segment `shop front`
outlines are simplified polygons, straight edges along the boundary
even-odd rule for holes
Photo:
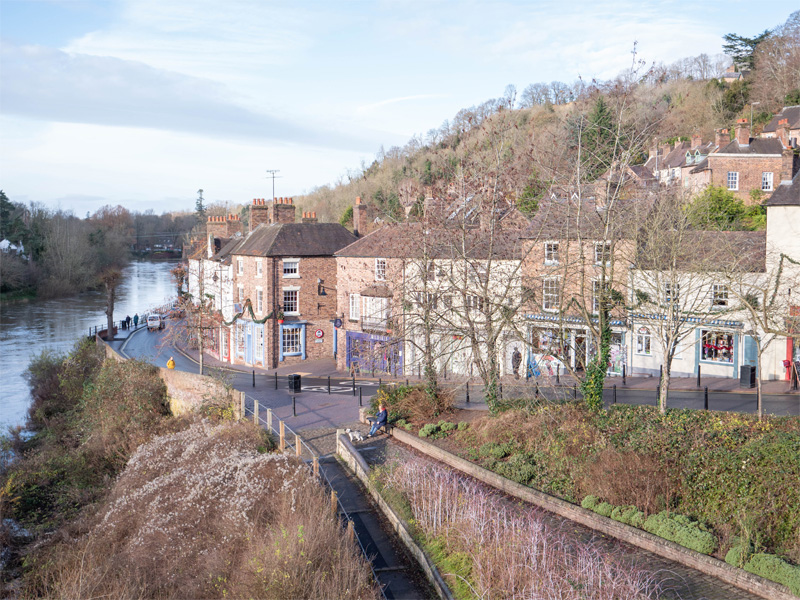
[[[396,376],[403,375],[402,354],[400,345],[396,339],[389,336],[385,336],[363,332],[346,331],[346,366],[349,372],[354,375],[363,375],[375,373],[386,373]]]

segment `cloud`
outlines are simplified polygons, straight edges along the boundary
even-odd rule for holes
[[[177,131],[216,137],[278,140],[287,142],[362,151],[376,147],[378,141],[343,133],[313,124],[304,125],[237,105],[226,86],[212,81],[156,68],[134,61],[82,54],[72,54],[40,46],[16,46],[5,43],[0,46],[4,82],[0,89],[0,100],[4,113],[49,121],[150,128]]]
[[[368,112],[381,107],[393,104],[415,100],[442,98],[446,96],[443,94],[418,94],[420,95],[415,95],[393,98],[370,104],[357,107],[356,111],[360,113],[364,112]]]

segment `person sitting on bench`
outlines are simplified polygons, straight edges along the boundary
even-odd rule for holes
[[[379,406],[379,411],[375,417],[368,417],[368,420],[372,421],[372,425],[369,433],[367,437],[371,437],[376,434],[379,429],[387,425],[388,417],[388,412],[386,408],[382,402]]]

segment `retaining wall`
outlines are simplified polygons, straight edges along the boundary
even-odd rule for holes
[[[724,562],[699,553],[639,529],[613,520],[558,498],[510,480],[459,457],[398,428],[390,428],[389,435],[421,452],[503,492],[585,526],[684,565],[752,593],[771,600],[798,600],[787,587],[731,566]],[[361,421],[366,422],[365,416],[367,409],[361,409]]]
[[[343,432],[340,429],[337,433],[337,453],[363,484],[388,520],[402,542],[417,561],[436,590],[440,598],[444,600],[453,600],[453,596],[438,570],[426,552],[416,544],[404,520],[386,502],[377,490],[369,477],[370,468]]]

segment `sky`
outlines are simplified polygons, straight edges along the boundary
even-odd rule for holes
[[[530,83],[613,78],[630,65],[635,42],[639,59],[668,64],[683,57],[720,53],[724,33],[752,36],[783,23],[797,6],[794,0],[707,0],[691,3],[670,0],[414,1],[131,0],[0,0],[0,187],[13,202],[37,202],[82,216],[105,205],[121,205],[136,211],[193,210],[199,188],[207,202],[245,203],[274,196],[299,196],[325,184],[333,184],[372,161],[382,147],[399,146],[452,118],[459,110],[501,95],[510,83],[520,92]],[[279,170],[273,182],[267,170]]]

